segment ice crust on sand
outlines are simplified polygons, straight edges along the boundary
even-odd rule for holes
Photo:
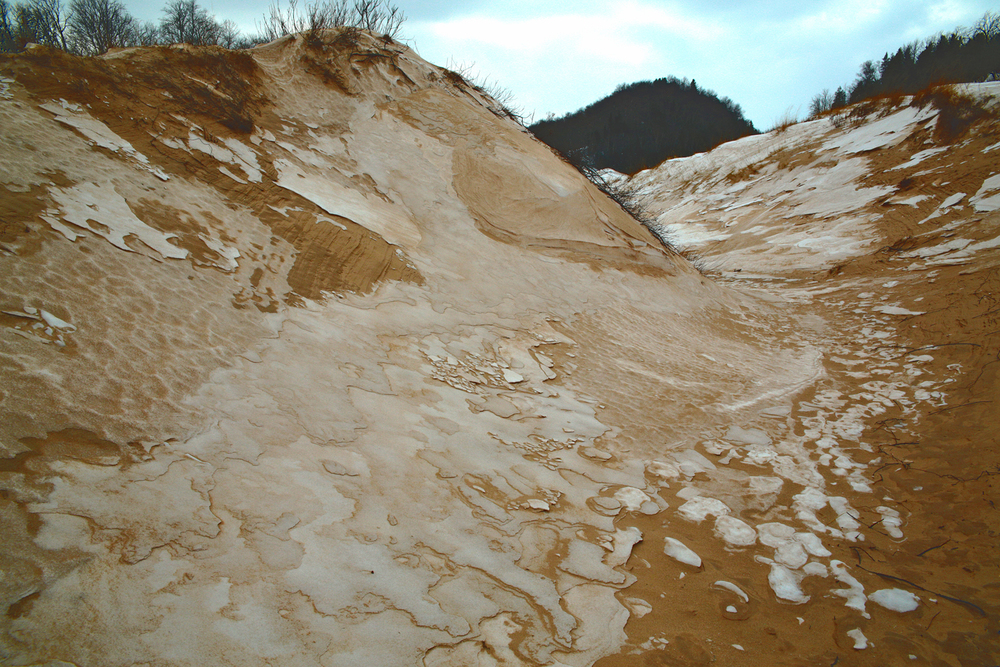
[[[102,237],[117,248],[131,252],[137,251],[126,243],[126,238],[133,237],[163,258],[185,259],[189,252],[168,242],[176,235],[162,232],[147,225],[134,214],[123,197],[108,183],[81,183],[69,188],[52,188],[53,198],[60,207],[58,216],[49,214],[45,217],[53,226],[62,231],[56,224],[60,218],[64,221]],[[99,224],[95,225],[88,224],[91,220]]]
[[[978,353],[972,345],[934,346],[944,292],[930,288],[981,269],[1000,242],[992,230],[996,177],[952,164],[934,140],[934,110],[893,107],[839,127],[825,118],[742,140],[614,182],[637,186],[660,227],[707,258],[702,276],[504,115],[477,89],[418,59],[408,48],[361,32],[349,56],[293,36],[251,51],[266,99],[249,137],[231,133],[214,118],[163,114],[149,126],[99,115],[104,106],[28,105],[17,82],[2,103],[4,201],[14,220],[0,247],[7,301],[0,321],[5,499],[31,521],[10,521],[13,548],[0,555],[17,613],[0,626],[20,665],[63,657],[84,665],[127,644],[128,660],[255,664],[591,665],[609,654],[634,662],[639,651],[757,650],[772,641],[738,620],[763,613],[781,641],[807,628],[813,656],[846,647],[844,617],[873,616],[864,629],[882,649],[887,620],[917,608],[918,597],[886,585],[853,561],[926,528],[913,493],[936,484],[914,460],[922,415],[947,414]],[[713,608],[697,638],[678,636],[674,621],[708,601]],[[128,59],[196,49],[118,50],[107,58]],[[140,88],[139,99],[155,111],[172,99]],[[941,634],[959,627],[946,609],[936,621]],[[88,601],[86,628],[71,623],[82,599]],[[888,227],[906,230],[905,243],[886,242]],[[176,170],[152,174],[144,155]],[[218,93],[208,76],[184,79]],[[970,132],[976,150],[992,141]],[[878,570],[899,573],[890,558]]]

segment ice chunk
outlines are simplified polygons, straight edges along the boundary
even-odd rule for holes
[[[874,592],[868,596],[870,600],[888,609],[902,613],[915,610],[919,605],[919,597],[908,591],[897,588],[891,589],[882,589]]]
[[[697,554],[681,542],[675,538],[667,537],[665,541],[664,552],[666,555],[678,561],[692,566],[698,568],[702,567],[702,560]]]
[[[802,604],[808,601],[811,597],[805,595],[802,591],[799,585],[800,579],[791,570],[780,564],[776,563],[772,563],[770,572],[768,578],[769,583],[777,598],[797,604]]]
[[[510,369],[503,369],[503,374],[505,381],[511,384],[519,383],[524,381],[524,377]]]
[[[750,546],[756,543],[757,537],[756,531],[751,526],[739,519],[729,515],[723,515],[716,518],[715,529],[716,533],[725,541],[732,546]]]
[[[622,487],[615,492],[614,497],[621,503],[623,507],[630,511],[637,511],[646,502],[650,500],[649,496],[638,488],[632,487]]]
[[[49,326],[57,329],[66,330],[71,332],[76,330],[75,326],[62,320],[54,315],[43,309],[39,313],[41,317]]]

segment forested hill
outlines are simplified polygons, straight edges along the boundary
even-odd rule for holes
[[[562,117],[540,121],[529,128],[541,140],[560,151],[578,166],[613,169],[630,174],[655,166],[667,158],[691,155],[708,150],[721,143],[758,132],[743,116],[741,108],[728,98],[720,98],[711,91],[699,89],[695,82],[670,77],[621,86],[612,94],[580,110]]]

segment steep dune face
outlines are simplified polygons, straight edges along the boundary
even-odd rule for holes
[[[995,608],[970,592],[997,569],[956,570],[963,553],[983,558],[991,517],[962,525],[961,554],[935,549],[912,557],[903,572],[854,557],[935,546],[908,526],[932,526],[941,511],[917,512],[910,462],[925,450],[883,453],[886,432],[907,447],[910,431],[946,435],[957,390],[992,391],[987,343],[949,347],[953,375],[903,335],[899,311],[915,304],[854,293],[881,277],[877,254],[858,253],[835,274],[784,275],[788,290],[722,286],[698,273],[514,123],[483,93],[396,44],[360,32],[291,37],[243,54],[211,49],[135,49],[88,61],[38,49],[0,62],[0,276],[0,418],[2,653],[14,665],[60,660],[77,664],[590,665],[599,661],[752,664],[856,658],[858,637],[922,657],[986,655]],[[960,476],[943,443],[920,481],[939,505],[957,493],[933,474]],[[949,586],[915,579],[929,553],[940,558]],[[646,176],[667,210],[677,178]],[[746,251],[739,259],[763,273],[773,253]],[[982,398],[964,415],[988,421],[993,404]],[[868,348],[899,335],[891,359]],[[986,504],[991,475],[968,482]],[[845,289],[879,315],[854,314]],[[898,628],[924,627],[933,616],[937,639]],[[959,281],[992,276],[951,265]]]
[[[591,505],[620,486],[646,488],[642,462],[614,459],[614,424],[601,421],[598,397],[558,384],[597,350],[582,349],[572,338],[577,319],[594,318],[587,331],[604,339],[623,326],[614,313],[632,301],[658,327],[680,332],[731,319],[732,300],[688,267],[518,126],[501,117],[478,91],[393,44],[341,32],[316,43],[290,38],[246,54],[183,48],[126,51],[91,61],[39,50],[3,62],[4,299],[2,316],[5,658],[17,661],[218,663],[393,664],[461,662],[476,652],[514,652],[526,661],[592,661],[618,645],[628,612],[613,594],[633,578],[620,569],[638,535],[614,527],[614,512]],[[667,506],[650,488],[645,512]],[[772,357],[751,342],[746,356]]]

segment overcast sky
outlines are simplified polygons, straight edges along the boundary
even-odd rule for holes
[[[613,92],[618,84],[670,76],[695,79],[699,86],[735,100],[758,129],[767,130],[788,112],[803,117],[811,99],[819,91],[851,83],[862,61],[877,58],[909,42],[974,24],[986,11],[998,11],[996,0],[713,0],[628,0],[617,2],[599,0],[468,0],[459,3],[432,0],[397,0],[407,19],[402,29],[402,38],[426,59],[441,66],[468,66],[480,80],[487,78],[513,91],[516,103],[538,121],[550,113],[561,114],[575,110]],[[218,20],[233,19],[247,33],[255,32],[255,22],[267,12],[270,0],[199,0]],[[125,1],[131,12],[142,20],[158,20],[164,2]]]

